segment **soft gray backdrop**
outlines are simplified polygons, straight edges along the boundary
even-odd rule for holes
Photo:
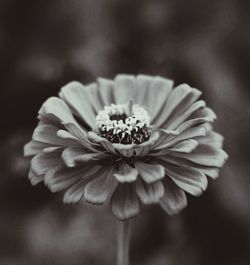
[[[211,181],[207,192],[199,198],[189,197],[189,206],[178,216],[169,218],[157,207],[145,210],[141,216],[134,220],[134,229],[132,235],[132,265],[244,265],[250,263],[250,122],[250,2],[242,0],[188,0],[146,0],[142,1],[126,0],[73,0],[69,1],[57,0],[46,1],[42,0],[0,0],[0,103],[1,123],[0,154],[1,158],[0,171],[0,265],[7,265],[107,265],[114,264],[115,252],[115,222],[109,211],[104,207],[93,207],[82,203],[74,207],[63,205],[60,194],[51,194],[42,184],[33,188],[27,179],[28,163],[22,156],[22,145],[30,139],[32,131],[36,124],[36,114],[43,101],[49,96],[56,95],[62,85],[72,80],[78,80],[85,83],[94,81],[98,76],[112,78],[118,73],[140,73],[165,76],[174,79],[177,83],[186,82],[203,91],[203,96],[218,115],[215,128],[226,136],[225,148],[229,154],[230,158],[217,181]]]

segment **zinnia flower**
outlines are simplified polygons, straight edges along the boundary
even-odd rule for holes
[[[170,215],[178,213],[188,204],[185,192],[198,197],[207,187],[207,177],[217,178],[221,167],[227,158],[227,154],[222,150],[223,137],[212,129],[212,123],[216,117],[213,111],[207,107],[204,101],[197,99],[202,95],[200,91],[184,83],[173,89],[173,81],[158,76],[154,77],[143,75],[134,76],[120,74],[113,80],[98,78],[97,82],[85,86],[77,82],[71,82],[62,88],[58,97],[51,97],[42,105],[38,116],[39,122],[32,139],[25,147],[25,155],[32,157],[29,177],[32,184],[36,184],[43,181],[53,193],[64,190],[64,203],[78,203],[83,197],[87,202],[95,204],[103,204],[110,201],[112,211],[118,219],[123,220],[136,216],[140,210],[141,206],[158,203]]]

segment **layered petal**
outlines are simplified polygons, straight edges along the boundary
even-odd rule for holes
[[[111,199],[111,208],[114,215],[120,220],[125,220],[134,217],[139,213],[140,209],[140,203],[135,191],[135,187],[133,184],[123,183],[124,184],[119,184],[116,190],[115,190]]]
[[[76,120],[75,120],[71,111],[67,105],[63,100],[56,97],[50,97],[50,98],[46,100],[39,111],[39,113],[38,118],[43,122],[46,124],[50,124],[54,125],[58,127],[62,127],[61,123],[62,124],[67,123],[76,123]]]
[[[53,152],[51,153],[40,153],[33,157],[31,161],[31,168],[33,172],[37,175],[42,175],[47,173],[47,171],[55,167],[61,162],[61,157],[60,159],[61,152]]]
[[[91,161],[100,161],[108,157],[108,155],[104,152],[90,152],[89,150],[82,148],[84,147],[78,146],[80,147],[71,147],[65,148],[62,154],[62,158],[67,166],[69,167],[73,167],[80,163],[88,163]]]
[[[133,100],[135,99],[136,89],[137,89],[136,78],[132,75],[120,74],[118,75],[117,75],[114,81],[114,103],[119,104],[127,103],[129,100]]]
[[[156,118],[155,117],[159,115],[159,113],[169,94],[172,90],[173,85],[173,81],[165,78],[148,76],[146,75],[138,75],[136,79],[137,89],[136,93],[135,102],[140,105],[145,107],[148,111],[151,117],[152,121]],[[157,105],[154,103],[157,102]]]
[[[66,191],[64,195],[63,200],[66,203],[72,203],[72,204],[76,203],[80,201],[83,195],[85,187],[86,184],[97,176],[103,171],[103,167],[101,165],[95,164],[93,165],[91,165],[86,168],[85,167],[84,173],[79,181],[77,182],[73,185]]]
[[[118,185],[118,181],[114,177],[113,175],[114,171],[114,166],[112,165],[104,168],[103,169],[99,174],[100,175],[96,175],[94,179],[89,182],[85,187],[84,192],[84,197],[88,202],[96,204],[102,204],[106,202],[107,200],[111,195],[117,186]]]
[[[50,147],[50,145],[48,144],[43,143],[35,141],[31,140],[33,141],[31,141],[26,144],[25,143],[24,150],[24,156],[33,156],[39,153],[43,152],[44,149]]]
[[[49,170],[46,174],[44,180],[45,183],[49,188],[52,192],[56,192],[64,190],[70,187],[81,179],[85,174],[86,168],[80,167],[72,168],[68,168],[62,163],[57,166]]]
[[[170,154],[174,157],[181,157],[200,165],[214,167],[222,167],[229,156],[223,150],[219,148],[215,145],[205,144],[199,144],[199,146],[192,152],[188,154],[184,154],[174,153]]]
[[[143,204],[151,204],[158,203],[160,199],[164,194],[164,189],[163,185],[160,180],[151,184],[147,184],[147,183],[140,179],[138,179],[136,183],[136,191],[138,196]]]
[[[147,183],[152,183],[157,181],[161,179],[165,176],[165,171],[163,166],[159,164],[153,164],[145,163],[140,161],[136,161],[135,163],[135,167],[138,171],[142,179]]]
[[[118,172],[114,174],[114,176],[118,181],[122,183],[127,182],[134,182],[137,178],[139,174],[138,170],[130,166],[126,163],[122,162],[120,162],[118,168]]]
[[[183,84],[176,87],[176,88],[172,90],[167,99],[166,103],[165,103],[163,108],[160,113],[159,112],[157,118],[154,122],[154,124],[158,127],[163,128],[167,128],[162,126],[169,118],[170,116],[173,112],[181,103],[190,92],[192,89],[191,87],[185,84]]]
[[[160,206],[168,213],[166,214],[173,215],[179,213],[181,210],[187,206],[187,199],[184,191],[178,188],[170,179],[166,178],[163,180],[164,190],[164,194],[160,201]]]
[[[94,108],[93,109],[94,102],[92,102],[96,99],[91,98],[88,92],[88,88],[87,90],[81,83],[77,82],[70,82],[70,83],[63,87],[62,88],[59,94],[59,95],[69,106],[75,114],[91,128],[94,128],[95,115]]]
[[[201,171],[197,169],[189,167],[181,167],[168,165],[165,169],[166,173],[173,181],[178,186],[183,190],[195,196],[199,196],[200,195],[206,190],[208,182],[206,177],[204,173]]]

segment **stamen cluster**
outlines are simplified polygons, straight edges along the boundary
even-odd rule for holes
[[[107,139],[111,142],[115,143],[130,144],[134,143],[139,144],[145,141],[149,138],[150,134],[149,130],[150,118],[147,111],[142,107],[136,104],[132,105],[128,104],[112,104],[109,106],[105,106],[103,110],[100,111],[96,117],[96,123],[98,130],[99,135]]]

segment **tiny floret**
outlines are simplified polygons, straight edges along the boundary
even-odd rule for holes
[[[96,122],[98,134],[103,137],[114,143],[131,144],[139,144],[149,139],[150,133],[150,127],[149,129],[150,121],[150,117],[147,111],[142,107],[138,105],[134,104],[131,101],[126,104],[112,104],[109,106],[105,106],[103,110],[99,111],[96,117]]]

